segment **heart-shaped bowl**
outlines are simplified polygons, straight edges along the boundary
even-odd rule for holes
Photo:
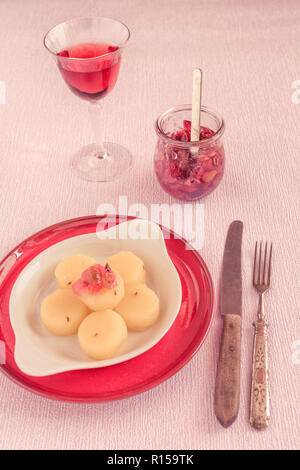
[[[9,308],[11,324],[15,335],[15,361],[22,372],[28,375],[39,377],[47,376],[67,371],[105,367],[127,361],[143,353],[153,347],[163,337],[173,324],[181,305],[181,283],[177,272],[167,252],[163,234],[159,226],[151,221],[138,219],[134,219],[104,230],[100,228],[96,232],[70,237],[47,248],[35,257],[24,269],[20,274],[13,287],[10,298]],[[57,288],[54,274],[55,266],[64,258],[70,255],[80,253],[94,257],[99,263],[103,263],[107,257],[122,250],[132,251],[144,261],[147,277],[147,283],[157,294],[160,300],[160,315],[157,323],[144,332],[130,332],[126,341],[119,350],[116,356],[108,360],[99,361],[91,360],[81,351],[78,341],[77,335],[66,337],[60,337],[50,334],[43,325],[40,318],[40,309],[42,300]]]

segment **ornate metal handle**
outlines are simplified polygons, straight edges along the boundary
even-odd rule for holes
[[[250,412],[250,424],[255,428],[259,430],[265,429],[268,426],[270,417],[269,400],[268,360],[267,335],[267,328],[268,324],[263,320],[261,319],[253,323],[255,330],[253,358],[252,380]]]

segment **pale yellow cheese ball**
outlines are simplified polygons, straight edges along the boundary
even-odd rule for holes
[[[146,273],[143,261],[137,256],[133,253],[129,251],[122,251],[114,255],[113,255],[106,260],[106,263],[110,266],[113,271],[116,270],[120,274],[124,281],[125,286],[131,284],[144,283],[146,279]]]
[[[157,320],[159,316],[159,299],[155,292],[144,284],[138,284],[127,287],[124,299],[119,304],[116,308],[116,311],[122,316],[125,321],[129,331],[144,331],[153,325]]]
[[[88,314],[90,309],[69,289],[62,289],[54,292],[44,299],[41,306],[41,320],[48,331],[55,335],[62,336],[66,336],[76,334],[81,323]]]
[[[103,287],[99,292],[91,294],[86,290],[82,289],[78,297],[80,298],[82,302],[88,306],[90,310],[95,311],[100,311],[108,309],[114,309],[123,298],[125,293],[124,283],[122,279],[118,272],[113,271],[117,283],[115,287],[109,288]]]
[[[78,338],[81,349],[91,358],[97,360],[103,360],[111,358],[115,355],[122,344],[123,344],[127,337],[127,329],[126,324],[120,315],[114,311],[109,309],[103,310],[105,311],[91,313],[81,324],[78,331]]]
[[[72,288],[72,283],[80,279],[83,272],[90,267],[98,263],[94,258],[80,254],[76,254],[68,257],[63,260],[56,266],[55,273],[56,280],[59,288],[63,289],[66,288]]]

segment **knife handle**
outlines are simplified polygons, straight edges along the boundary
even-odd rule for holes
[[[250,423],[255,429],[262,430],[268,427],[270,417],[269,402],[268,368],[267,334],[267,328],[268,324],[263,320],[259,320],[252,324],[255,328],[252,375],[251,395],[250,408]]]
[[[240,398],[240,375],[241,353],[241,316],[237,315],[225,314],[224,320],[221,344],[217,371],[214,401],[214,411],[220,423],[225,427],[230,426],[234,421],[238,415]]]

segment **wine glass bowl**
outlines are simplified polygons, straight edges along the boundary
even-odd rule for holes
[[[66,22],[56,26],[47,33],[44,39],[44,43],[47,50],[53,54],[63,78],[71,90],[78,96],[83,99],[91,101],[99,100],[112,90],[117,80],[120,67],[122,54],[125,46],[130,36],[128,28],[117,21],[106,18],[78,18]]]
[[[72,157],[72,168],[81,178],[91,181],[111,181],[122,175],[131,165],[132,158],[130,153],[120,145],[112,143],[102,143],[102,132],[103,127],[102,116],[102,101],[113,89],[118,78],[124,48],[130,37],[129,29],[123,23],[109,18],[99,17],[78,18],[67,21],[52,28],[44,37],[44,45],[54,58],[60,72],[69,89],[78,97],[89,102],[90,119],[95,138],[95,143],[82,148]]]

